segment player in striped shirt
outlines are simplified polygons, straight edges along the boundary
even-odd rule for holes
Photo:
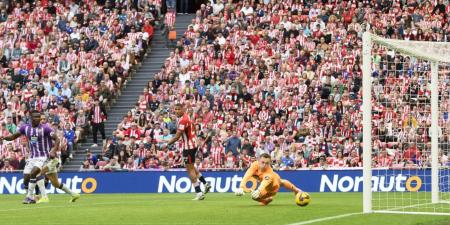
[[[54,131],[48,126],[41,124],[41,113],[37,111],[31,111],[32,121],[32,125],[28,124],[22,125],[16,133],[5,137],[0,137],[0,140],[12,141],[24,135],[28,140],[30,152],[30,157],[24,169],[24,185],[27,192],[25,200],[22,202],[25,204],[33,204],[37,202],[34,199],[34,191],[37,184],[42,196],[40,202],[45,203],[49,201],[45,189],[44,176],[46,173],[54,186],[58,180],[56,174],[56,167],[59,162],[56,158],[56,154],[60,141]],[[57,187],[61,189],[65,192],[72,195],[72,202],[79,198],[79,194],[75,194],[62,184]]]
[[[162,147],[165,149],[169,145],[171,145],[181,138],[182,138],[181,146],[183,150],[182,152],[187,171],[191,181],[195,188],[196,196],[193,200],[202,200],[205,198],[205,194],[209,192],[210,186],[201,175],[194,165],[197,149],[197,141],[194,122],[186,111],[183,104],[177,103],[175,106],[175,113],[179,119],[177,131],[176,135],[166,143],[168,144]],[[205,184],[205,189],[203,193],[200,188],[200,184],[199,180]]]

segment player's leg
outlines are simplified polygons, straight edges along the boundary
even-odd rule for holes
[[[40,172],[40,168],[36,166],[34,166],[30,173],[30,179],[28,187],[28,192],[26,198],[23,202],[25,204],[32,204],[36,203],[34,199],[34,193],[37,182],[37,177]]]
[[[39,191],[41,197],[37,201],[36,203],[40,204],[41,203],[48,203],[49,201],[49,199],[46,190],[45,180],[45,176],[43,175],[38,175],[36,179],[36,183],[38,188],[37,191]],[[41,173],[39,174],[44,174],[42,173]],[[42,169],[41,172],[43,171]],[[37,192],[36,194],[38,194]]]
[[[26,162],[26,164],[23,171],[23,177],[24,177],[23,182],[25,193],[25,195],[24,204],[26,200],[28,195],[29,184],[31,176],[32,165],[31,164],[30,159],[27,159]]]
[[[196,196],[193,200],[202,200],[204,199],[204,195],[200,188],[200,184],[198,180],[198,176],[195,166],[194,168],[194,163],[195,159],[196,149],[192,149],[188,150],[183,150],[183,156],[187,171],[190,179],[195,188]]]
[[[201,183],[205,186],[203,193],[206,194],[210,191],[211,187],[210,183],[206,181],[202,174],[198,169],[194,167],[195,168],[196,176]]]
[[[37,185],[41,194],[41,198],[35,202],[39,204],[43,203],[47,203],[50,201],[46,192],[46,188],[45,179],[46,181],[45,174],[49,171],[49,167],[48,165],[53,161],[50,161],[45,164],[40,171],[40,172],[37,178]]]
[[[266,206],[264,205],[268,205],[268,204],[273,201],[273,197],[276,195],[278,190],[276,191],[269,192],[262,196],[258,199],[256,199],[254,200],[260,202],[260,204]]]
[[[204,199],[204,195],[200,188],[200,183],[198,180],[196,170],[193,164],[191,162],[190,164],[186,164],[186,168],[190,179],[195,189],[196,195],[196,197],[192,200],[202,200]]]
[[[50,181],[54,187],[59,189],[63,191],[67,194],[71,195],[71,199],[70,202],[74,202],[78,199],[80,198],[80,194],[73,192],[66,186],[62,183],[59,182],[57,172],[55,171],[49,171],[46,176]]]

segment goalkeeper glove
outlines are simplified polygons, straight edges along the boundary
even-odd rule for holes
[[[245,194],[243,189],[242,188],[238,188],[235,192],[235,195],[238,196],[243,196]]]
[[[257,200],[260,196],[260,191],[259,190],[256,190],[252,191],[251,195],[253,200]]]

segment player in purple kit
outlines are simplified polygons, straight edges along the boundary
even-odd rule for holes
[[[36,203],[34,199],[34,191],[37,184],[41,193],[41,202],[48,202],[48,198],[46,193],[44,181],[44,175],[50,171],[56,173],[56,168],[58,161],[56,158],[56,154],[60,141],[51,128],[40,123],[41,119],[41,113],[37,111],[32,111],[31,114],[32,120],[32,124],[23,124],[16,133],[5,137],[0,137],[0,139],[3,139],[7,141],[12,141],[24,135],[28,141],[30,152],[30,157],[24,170],[24,175],[29,174],[29,178],[28,191],[25,199],[23,203],[26,204],[31,204]],[[72,192],[66,187],[61,185],[57,187],[61,189],[65,192],[72,195],[72,201],[80,196]],[[26,186],[27,177],[24,178],[24,186]]]

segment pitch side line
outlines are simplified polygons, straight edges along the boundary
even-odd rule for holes
[[[353,213],[343,214],[341,215],[328,217],[316,219],[301,222],[290,224],[287,225],[299,225],[310,224],[325,221],[336,219],[347,217],[351,216],[358,215],[362,214],[362,212],[358,213]]]

